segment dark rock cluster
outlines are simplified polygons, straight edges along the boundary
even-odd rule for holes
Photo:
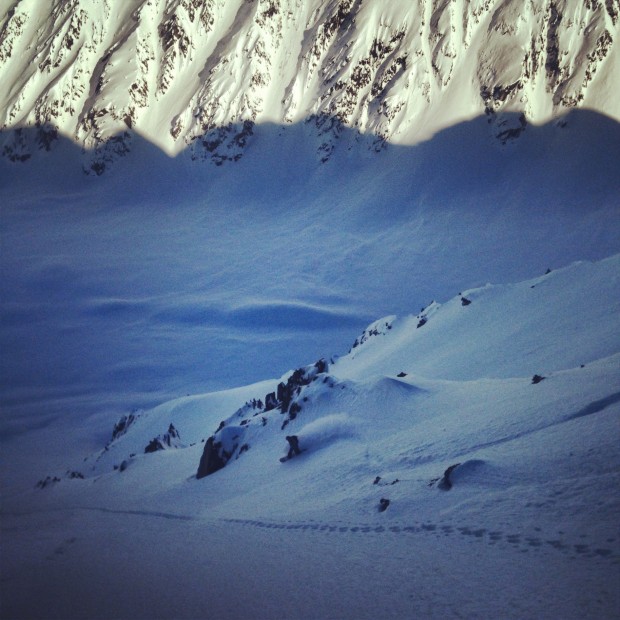
[[[253,423],[254,418],[260,417],[255,424],[265,427],[269,419],[263,415],[271,411],[278,411],[286,416],[281,426],[282,430],[301,413],[303,399],[301,395],[304,388],[321,377],[326,378],[329,367],[327,360],[321,359],[314,364],[294,370],[286,380],[279,383],[276,390],[265,395],[264,399],[253,399],[249,401],[226,421],[222,421],[213,435],[206,440],[196,476],[202,478],[222,469],[233,457],[237,458],[249,449],[250,445],[242,440],[247,430]]]
[[[382,324],[376,323],[372,325],[365,330],[360,337],[356,338],[349,352],[365,343],[369,339],[374,336],[385,335],[388,331],[392,329],[392,322],[388,321],[384,321]]]
[[[173,447],[177,446],[180,439],[180,436],[177,430],[172,423],[169,426],[168,430],[165,434],[158,436],[151,440],[144,450],[144,453],[151,453]]]
[[[123,415],[120,419],[115,425],[112,432],[112,441],[125,434],[130,426],[138,419],[139,415],[134,410],[128,415]]]

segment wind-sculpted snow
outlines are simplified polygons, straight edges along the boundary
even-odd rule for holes
[[[197,3],[190,0],[45,2],[15,0],[0,16],[0,111],[1,129],[16,129],[4,142],[2,154],[14,161],[24,161],[41,151],[53,150],[61,133],[88,150],[83,169],[97,175],[133,148],[135,131],[172,155],[187,149],[192,158],[220,163],[238,160],[253,141],[256,124],[307,122],[318,160],[327,161],[338,144],[345,127],[369,136],[366,147],[378,151],[385,142],[414,143],[462,120],[486,113],[496,136],[504,144],[518,137],[532,123],[543,123],[574,107],[587,107],[619,119],[617,79],[618,4],[612,0],[585,3],[551,0],[537,0],[526,5],[511,0],[439,2],[392,0],[322,2],[318,0],[213,0]],[[20,129],[26,127],[38,128],[35,140],[29,140]]]
[[[261,126],[255,133],[256,141],[238,165],[200,170],[179,158],[169,159],[143,139],[116,173],[98,179],[83,177],[79,164],[81,149],[62,137],[57,150],[23,167],[0,159],[2,194],[2,280],[0,336],[4,433],[29,427],[24,416],[36,409],[49,417],[94,410],[111,410],[111,424],[132,408],[147,408],[185,394],[209,391],[275,377],[308,360],[345,353],[373,319],[391,314],[426,314],[427,323],[419,329],[419,337],[434,326],[430,311],[420,312],[433,298],[443,302],[487,282],[515,282],[579,260],[599,260],[620,251],[619,182],[620,124],[599,114],[575,110],[558,125],[533,126],[509,149],[490,142],[485,118],[455,126],[414,147],[392,145],[375,157],[357,147],[336,153],[328,165],[317,164],[304,137],[305,126],[293,123],[280,138],[278,126]],[[526,367],[523,375],[545,374],[543,369]],[[356,143],[351,129],[341,135]]]
[[[355,438],[357,435],[355,420],[346,414],[342,414],[334,413],[317,419],[302,427],[298,432],[300,443],[308,450],[319,450],[332,442],[349,438]]]

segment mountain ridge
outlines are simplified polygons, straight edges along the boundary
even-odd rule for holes
[[[443,3],[396,1],[386,5],[368,1],[284,0],[176,2],[133,0],[122,4],[101,0],[95,3],[51,1],[46,12],[30,0],[15,0],[0,19],[0,79],[8,85],[0,102],[0,128],[35,127],[42,147],[51,149],[60,132],[85,149],[85,171],[101,173],[101,165],[132,148],[128,130],[136,129],[169,155],[188,148],[192,158],[220,163],[239,160],[252,140],[256,123],[308,123],[318,140],[317,154],[322,162],[329,159],[345,126],[369,137],[369,150],[381,149],[384,143],[414,144],[455,123],[484,113],[501,141],[517,138],[529,124],[549,121],[574,108],[590,108],[620,119],[614,76],[618,66],[619,0],[592,0],[583,6],[560,0],[532,0],[525,9],[513,0]],[[15,135],[4,141],[10,151],[33,155],[35,149]]]

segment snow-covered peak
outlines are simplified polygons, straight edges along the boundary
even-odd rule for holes
[[[525,4],[514,0],[434,2],[419,0],[368,1],[280,0],[130,0],[56,1],[13,0],[0,16],[0,126],[4,132],[2,153],[13,160],[26,160],[38,150],[52,150],[59,135],[65,135],[90,152],[84,168],[100,174],[107,163],[130,151],[134,134],[139,134],[172,156],[188,149],[194,159],[209,159],[217,163],[241,157],[259,123],[310,123],[320,161],[328,160],[344,127],[369,136],[368,145],[375,150],[387,142],[412,144],[462,120],[486,114],[501,143],[518,137],[530,123],[544,123],[575,107],[585,107],[620,120],[618,89],[618,2],[531,1]],[[34,128],[34,137],[23,130]]]

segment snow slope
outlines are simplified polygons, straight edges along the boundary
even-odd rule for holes
[[[112,441],[83,460],[65,464],[85,477],[49,471],[61,480],[13,496],[1,519],[10,536],[4,540],[4,615],[36,617],[195,617],[206,613],[228,618],[260,617],[336,618],[405,617],[485,617],[614,618],[620,610],[617,585],[620,574],[620,440],[620,347],[619,302],[620,254],[596,263],[582,262],[518,284],[489,286],[464,292],[445,304],[433,304],[420,315],[384,318],[370,325],[347,356],[281,378],[297,377],[300,387],[286,407],[268,409],[266,394],[276,390],[277,380],[226,392],[183,398],[143,412]],[[195,476],[205,439],[219,428],[242,432],[248,448],[237,450],[224,468],[198,481]],[[144,454],[143,446],[173,423],[186,446]],[[287,434],[296,433],[305,452],[283,464],[279,462]],[[381,500],[390,500],[386,510],[378,511]],[[26,596],[35,587],[38,597]]]
[[[9,353],[1,358],[4,434],[15,435],[44,420],[106,412],[111,425],[122,413],[191,393],[219,390],[279,376],[300,361],[344,353],[367,323],[388,313],[405,314],[434,300],[447,301],[462,289],[523,279],[580,260],[599,260],[620,251],[620,182],[616,171],[620,163],[620,124],[584,111],[564,118],[565,126],[550,125],[533,129],[508,148],[494,143],[485,120],[479,119],[443,132],[430,141],[414,147],[391,147],[371,156],[359,145],[334,155],[328,164],[318,165],[312,153],[314,147],[303,126],[290,126],[282,137],[277,127],[257,129],[255,146],[236,165],[199,170],[178,160],[159,159],[145,143],[111,174],[91,179],[72,173],[66,158],[40,160],[22,168],[0,161],[3,194],[1,238],[2,255],[0,347]]]
[[[219,390],[278,376],[300,361],[344,352],[359,330],[374,318],[449,299],[460,289],[520,280],[580,260],[599,260],[620,251],[620,128],[617,104],[617,2],[459,2],[211,1],[67,1],[6,0],[0,3],[0,135],[2,200],[0,306],[2,436],[18,436],[33,427],[87,415],[105,415],[111,423],[125,413],[190,393]],[[203,156],[216,164],[242,154],[232,165],[204,165]],[[81,170],[100,172],[117,162],[107,175],[86,177]]]

